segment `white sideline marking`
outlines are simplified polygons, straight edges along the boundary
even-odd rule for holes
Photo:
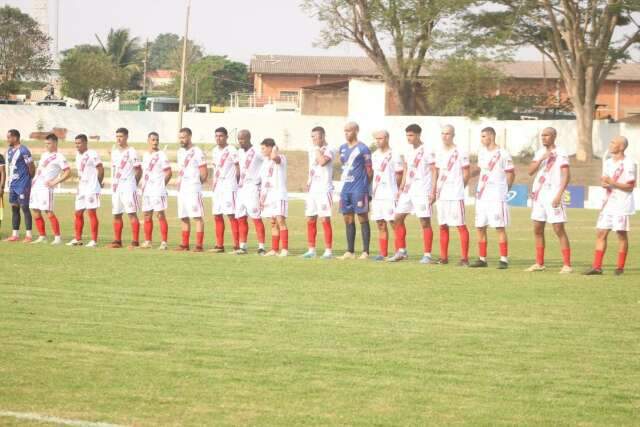
[[[119,425],[107,423],[65,419],[33,413],[29,413],[6,411],[0,411],[0,417],[8,417],[25,420],[51,423],[68,426],[93,427],[124,427]]]

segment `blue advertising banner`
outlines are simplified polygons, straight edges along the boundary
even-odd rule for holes
[[[507,198],[508,204],[512,206],[527,207],[528,191],[528,186],[521,184],[513,184]]]
[[[569,208],[584,208],[585,202],[585,188],[582,186],[568,186],[567,190],[564,195],[564,204]]]

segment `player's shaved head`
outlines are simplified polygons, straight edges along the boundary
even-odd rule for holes
[[[374,131],[373,134],[374,138],[383,137],[388,139],[390,136],[389,132],[385,130],[376,130],[378,131]]]
[[[344,130],[345,138],[348,142],[352,144],[358,141],[358,136],[359,126],[357,123],[353,122],[349,122],[345,124]]]
[[[542,133],[549,133],[553,135],[555,137],[557,137],[557,131],[555,128],[551,127],[548,127],[544,128]]]
[[[346,123],[344,129],[345,127],[345,130],[359,131],[359,125],[355,122],[351,121]]]
[[[622,144],[623,150],[626,150],[628,146],[628,139],[625,137],[620,135],[613,138],[613,141],[617,143]]]
[[[442,127],[443,132],[445,130],[451,131],[449,132],[453,135],[455,135],[455,128],[454,126],[450,124],[447,124]]]
[[[246,138],[250,140],[251,139],[251,135],[250,131],[246,129],[243,129],[238,132],[238,138]]]

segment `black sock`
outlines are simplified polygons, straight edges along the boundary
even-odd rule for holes
[[[31,212],[28,206],[24,205],[22,205],[22,209],[25,219],[25,228],[28,232],[32,230],[32,217]]]
[[[370,224],[368,221],[360,224],[361,228],[362,239],[363,247],[363,252],[369,253],[370,243],[371,232],[370,229]]]
[[[355,246],[356,228],[355,223],[349,223],[351,224],[346,224],[346,231],[347,243],[348,249],[347,247],[348,252],[354,253],[355,251]]]
[[[20,214],[20,207],[18,206],[12,206],[12,224],[13,230],[19,230],[21,221]]]

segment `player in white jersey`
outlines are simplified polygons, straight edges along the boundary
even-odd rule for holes
[[[86,246],[89,247],[96,247],[98,239],[98,230],[99,224],[97,214],[97,210],[100,206],[100,196],[104,175],[104,168],[101,160],[97,152],[88,148],[88,140],[86,135],[81,134],[75,137],[75,144],[77,151],[75,162],[78,178],[78,187],[75,202],[75,237],[66,245],[71,246],[77,246],[82,245],[82,235],[84,224],[84,212],[87,211],[90,220],[91,240]]]
[[[405,218],[410,214],[416,215],[421,224],[423,240],[423,255],[419,263],[426,264],[431,263],[432,259],[431,255],[433,239],[433,233],[431,225],[431,195],[434,191],[435,177],[435,155],[433,150],[421,140],[421,127],[416,124],[410,124],[405,130],[407,141],[410,146],[404,166],[395,218],[395,255],[388,260],[393,263],[407,258]]]
[[[113,225],[114,233],[114,241],[107,246],[111,248],[122,248],[123,213],[128,215],[132,231],[132,240],[129,248],[139,247],[139,232],[140,226],[137,212],[139,208],[139,201],[137,187],[142,175],[141,165],[136,150],[128,145],[128,138],[129,134],[127,128],[120,128],[116,130],[117,147],[111,153],[111,168],[112,178],[111,182],[112,192],[112,212],[114,219]]]
[[[168,228],[165,212],[168,206],[168,196],[166,187],[172,176],[171,166],[165,152],[159,149],[159,135],[155,132],[151,132],[148,136],[148,151],[143,155],[142,168],[143,173],[140,185],[140,191],[142,198],[142,209],[144,217],[144,232],[145,240],[141,246],[144,250],[152,247],[153,223],[153,213],[156,213],[160,225],[161,239],[161,243],[158,249],[163,250],[167,250]]]
[[[478,153],[478,168],[474,171],[474,175],[480,175],[476,190],[475,213],[475,224],[477,231],[478,241],[479,259],[469,266],[476,268],[488,266],[487,261],[487,227],[495,228],[498,234],[500,257],[498,269],[506,269],[508,265],[508,243],[506,228],[510,222],[509,208],[507,202],[508,193],[515,178],[514,165],[509,153],[495,143],[496,133],[493,127],[486,127],[481,132],[481,146]]]
[[[235,216],[237,191],[240,174],[238,153],[236,148],[228,145],[228,132],[224,127],[216,128],[215,137],[217,146],[212,150],[212,166],[213,180],[212,184],[213,196],[213,203],[212,210],[215,220],[216,242],[215,247],[210,251],[217,253],[224,252],[224,234],[225,230],[224,215],[229,219],[235,251],[239,248],[239,237],[238,222]]]
[[[604,160],[601,185],[605,190],[601,209],[597,223],[597,237],[592,268],[583,274],[588,275],[601,275],[603,260],[607,245],[607,239],[610,231],[615,231],[618,237],[618,255],[615,275],[621,275],[624,271],[629,246],[628,237],[630,216],[635,214],[635,207],[633,193],[635,187],[637,175],[637,167],[634,160],[624,155],[629,141],[624,136],[617,136],[610,142],[608,151],[612,158]]]
[[[389,144],[389,133],[385,130],[380,130],[373,133],[377,148],[372,154],[372,160],[373,176],[371,193],[372,197],[371,210],[372,219],[376,222],[378,231],[379,255],[373,259],[377,261],[383,261],[388,257],[389,224],[393,229],[398,192],[398,187],[402,177],[403,167],[403,161],[401,156],[392,150]]]
[[[526,271],[543,271],[545,267],[544,262],[545,242],[544,225],[548,222],[552,224],[555,233],[559,239],[563,260],[563,266],[559,273],[563,274],[572,273],[570,243],[564,225],[567,220],[566,210],[563,204],[564,193],[570,181],[569,158],[565,151],[555,145],[557,131],[549,126],[542,131],[541,138],[543,147],[536,152],[528,170],[530,176],[536,175],[533,182],[531,194],[532,204],[532,211],[531,218],[534,223],[534,230],[536,250],[536,263],[529,267]]]
[[[237,137],[240,148],[239,153],[240,178],[238,184],[238,189],[236,205],[236,218],[238,222],[239,248],[234,253],[240,255],[247,254],[248,224],[248,216],[252,219],[256,231],[258,243],[258,254],[262,255],[266,252],[264,248],[265,238],[265,229],[264,224],[260,215],[260,171],[264,159],[259,148],[253,146],[251,142],[251,133],[247,130],[240,130]]]
[[[49,134],[46,138],[45,145],[45,151],[42,155],[32,182],[29,205],[33,213],[34,222],[39,233],[39,238],[35,240],[31,243],[47,243],[44,219],[42,213],[44,212],[49,219],[54,236],[53,245],[58,245],[62,243],[59,222],[54,212],[54,187],[69,178],[70,174],[70,167],[64,155],[58,152],[58,140],[57,136],[53,134]]]
[[[265,138],[261,144],[261,152],[265,160],[263,162],[261,169],[261,192],[260,196],[261,214],[262,218],[269,218],[271,222],[272,244],[271,250],[266,253],[265,256],[277,256],[284,257],[288,256],[288,231],[286,220],[288,213],[287,170],[287,164],[285,156],[280,154],[277,146],[272,138]]]
[[[437,263],[448,264],[449,226],[457,227],[460,239],[461,249],[461,259],[458,265],[464,267],[468,267],[469,233],[465,221],[465,206],[464,201],[465,189],[470,176],[468,154],[454,144],[455,130],[452,125],[445,125],[441,132],[442,146],[436,155],[436,190],[432,197],[432,202],[437,201],[437,212],[440,231],[440,259]]]
[[[312,147],[308,153],[308,169],[307,192],[305,204],[305,215],[307,219],[307,231],[308,251],[301,256],[308,259],[316,257],[317,221],[320,217],[323,227],[325,248],[322,258],[329,259],[333,257],[332,250],[332,228],[331,219],[333,203],[333,164],[335,153],[328,145],[326,141],[324,128],[319,126],[313,128],[311,132]]]
[[[182,128],[179,133],[180,148],[177,157],[179,173],[177,204],[178,208],[178,216],[181,221],[181,230],[182,236],[181,245],[175,250],[182,251],[189,251],[191,223],[192,218],[196,224],[196,244],[194,252],[202,252],[204,239],[204,209],[202,195],[202,185],[207,181],[208,171],[205,156],[201,149],[192,144],[192,131],[188,128]]]

